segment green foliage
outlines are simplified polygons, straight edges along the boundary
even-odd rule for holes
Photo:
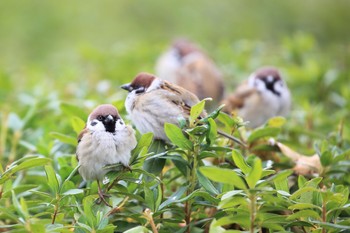
[[[346,23],[338,24],[333,22],[348,22],[348,3],[305,2],[243,3],[229,1],[215,2],[205,1],[199,7],[197,2],[189,1],[189,5],[158,1],[140,7],[139,2],[121,1],[117,8],[109,2],[103,11],[93,3],[70,2],[69,7],[58,3],[40,3],[47,11],[37,11],[38,3],[5,2],[1,3],[0,28],[4,35],[0,40],[3,54],[0,67],[0,232],[153,232],[210,232],[214,233],[251,232],[348,232],[350,223],[350,129],[348,120],[350,116],[349,65],[350,56],[344,35],[349,33]],[[75,154],[77,136],[84,126],[89,112],[98,104],[111,103],[115,105],[126,122],[130,123],[124,107],[125,94],[117,88],[141,71],[153,72],[154,62],[176,32],[197,39],[210,56],[214,58],[223,72],[227,95],[252,71],[262,65],[271,64],[281,68],[293,96],[293,108],[289,118],[274,117],[263,126],[254,130],[244,127],[244,120],[221,113],[222,105],[203,118],[201,114],[208,100],[203,100],[191,109],[189,120],[179,119],[179,125],[165,123],[165,132],[169,139],[168,144],[154,139],[152,134],[137,135],[138,143],[132,154],[129,171],[117,164],[111,165],[103,186],[110,196],[107,200],[114,208],[97,203],[97,182],[88,183],[85,188],[78,188],[83,179],[77,174],[78,164]],[[317,155],[323,167],[318,173],[299,175],[294,163],[271,141],[281,142],[302,154]],[[296,20],[308,19],[308,23],[300,26],[311,31],[290,32]],[[244,30],[229,29],[244,17]],[[223,138],[218,130],[238,139],[242,144]],[[96,24],[99,15],[104,15],[108,19]],[[149,14],[149,9],[157,9],[160,15]],[[180,17],[179,11],[187,13],[190,17]],[[202,13],[206,15],[202,20],[194,20]],[[141,21],[153,25],[139,27]],[[88,33],[82,29],[82,23],[86,25]],[[254,34],[259,35],[258,39],[252,39]],[[311,10],[317,17],[310,17]],[[82,9],[91,9],[83,13]]]

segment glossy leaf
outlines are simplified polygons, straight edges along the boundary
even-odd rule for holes
[[[58,180],[56,176],[56,174],[52,166],[51,165],[47,165],[46,167],[45,165],[45,170],[48,183],[49,186],[54,194],[57,194],[59,189],[59,184]]]
[[[190,122],[194,122],[200,115],[203,112],[205,104],[205,100],[203,100],[198,103],[192,106],[190,112]]]
[[[193,146],[192,142],[186,138],[183,134],[181,129],[176,126],[176,125],[168,123],[165,123],[164,129],[167,136],[173,144],[183,149],[191,150]]]
[[[241,189],[245,189],[247,188],[241,177],[240,177],[232,170],[216,167],[201,167],[199,170],[203,175],[216,182],[224,183],[233,185],[238,188]]]
[[[259,139],[267,137],[275,137],[279,134],[280,130],[280,128],[273,127],[269,127],[268,125],[268,127],[257,129],[251,133],[247,140],[250,144],[251,143]]]
[[[203,188],[209,192],[209,193],[217,195],[219,194],[219,192],[207,177],[202,174],[199,170],[196,170],[196,172],[198,179],[199,183],[203,186]]]
[[[0,184],[2,184],[6,181],[15,173],[19,171],[34,167],[42,166],[46,164],[51,161],[51,159],[34,156],[27,156],[14,162],[10,165],[9,165],[7,170],[0,176]]]
[[[239,151],[235,149],[233,149],[232,152],[232,158],[234,162],[239,169],[241,169],[244,174],[248,174],[250,172],[251,168],[245,161],[243,157]]]
[[[78,136],[79,134],[84,128],[86,123],[80,118],[75,116],[71,117],[71,125],[73,129],[76,133]]]
[[[50,135],[52,137],[61,141],[61,142],[75,146],[76,146],[78,142],[77,138],[70,136],[60,133],[56,132],[51,132]]]
[[[251,189],[255,187],[257,183],[260,179],[262,174],[262,164],[260,159],[259,158],[255,158],[254,161],[252,168],[248,174],[246,176],[246,180],[248,184]]]
[[[159,206],[159,210],[160,210],[169,205],[178,201],[185,192],[187,189],[187,187],[185,186],[181,187],[178,190]]]

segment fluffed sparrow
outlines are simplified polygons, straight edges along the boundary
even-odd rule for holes
[[[274,67],[262,67],[251,74],[249,78],[236,88],[235,92],[227,97],[222,103],[225,104],[223,111],[229,114],[236,112],[237,115],[243,118],[244,120],[249,122],[248,126],[254,128],[262,125],[270,118],[276,116],[287,116],[290,111],[291,105],[291,97],[290,92],[279,71]]]
[[[80,166],[79,171],[84,180],[97,180],[99,197],[106,205],[110,206],[106,201],[104,197],[105,195],[101,189],[100,182],[110,170],[103,168],[107,165],[119,163],[128,168],[132,149],[134,149],[137,144],[133,129],[124,123],[117,110],[113,105],[107,104],[103,104],[95,108],[88,117],[86,125],[78,137],[78,142],[76,154]]]
[[[181,87],[159,78],[154,75],[147,73],[139,73],[131,83],[120,86],[129,92],[125,102],[126,109],[132,121],[138,130],[143,134],[148,132],[152,132],[155,139],[160,139],[166,142],[170,142],[164,131],[164,124],[166,123],[179,124],[179,118],[188,119],[190,115],[191,107],[198,103],[199,99],[191,92]],[[235,141],[238,143],[243,144],[241,142],[224,132],[218,131],[218,133]],[[200,115],[200,117],[205,117],[207,112],[203,111]]]
[[[201,100],[210,96],[213,100],[212,104],[217,104],[222,99],[224,91],[224,85],[222,75],[215,63],[195,44],[185,39],[176,39],[168,50],[158,58],[155,69],[158,77],[180,86],[193,93]]]
[[[164,132],[164,124],[166,123],[178,124],[178,119],[183,118],[187,119],[189,116],[191,107],[200,101],[194,94],[181,87],[159,78],[154,75],[147,73],[139,73],[131,83],[120,86],[129,92],[125,102],[125,106],[127,111],[130,116],[131,120],[139,131],[143,134],[149,132],[153,132],[155,139],[160,139],[169,142],[169,141]],[[206,115],[203,111],[202,116]]]

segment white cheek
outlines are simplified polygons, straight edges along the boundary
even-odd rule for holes
[[[264,82],[258,79],[256,79],[254,85],[255,88],[259,91],[264,91],[266,90],[266,86]]]
[[[275,82],[274,86],[274,90],[275,90],[280,93],[283,93],[284,89],[285,89],[284,84],[280,81],[276,82]]]
[[[87,126],[88,129],[94,131],[105,131],[105,127],[102,122],[99,121],[95,119],[96,120],[90,121],[88,121]]]
[[[130,92],[127,96],[125,103],[125,107],[128,113],[130,114],[131,110],[132,112],[132,107],[135,101],[136,95],[135,91],[136,93],[135,89],[134,91]]]
[[[115,129],[117,131],[119,131],[125,129],[125,124],[122,119],[118,119],[116,122]]]
[[[146,92],[150,92],[150,91],[158,89],[162,83],[162,80],[160,79],[155,79],[149,87],[150,88],[147,88]]]

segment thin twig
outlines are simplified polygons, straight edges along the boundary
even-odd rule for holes
[[[237,138],[222,131],[218,130],[217,132],[218,134],[227,138],[231,140],[244,147],[245,148],[247,148],[247,145],[243,142]]]
[[[150,209],[147,208],[146,210],[145,208],[144,215],[149,222],[150,226],[151,224],[152,232],[154,233],[158,233],[158,230],[154,222],[153,218],[152,214],[153,216],[153,214]]]

